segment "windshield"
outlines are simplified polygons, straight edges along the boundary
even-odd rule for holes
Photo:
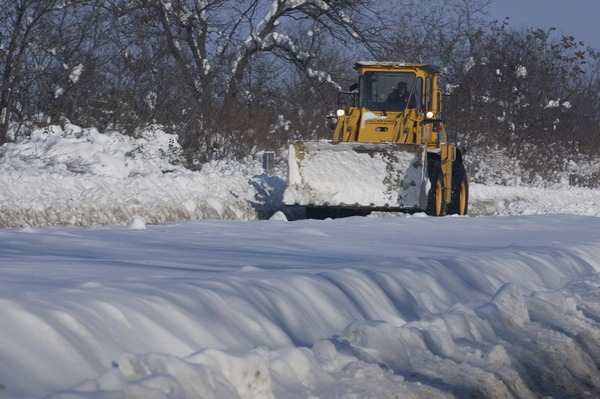
[[[360,106],[375,111],[402,111],[406,108],[416,108],[420,101],[422,88],[421,79],[416,79],[415,74],[410,72],[387,72],[371,71],[364,74],[361,79],[360,102]]]

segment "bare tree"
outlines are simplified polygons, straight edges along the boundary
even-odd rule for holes
[[[64,10],[78,3],[83,0],[16,0],[9,2],[3,2],[0,6],[0,62],[2,69],[0,96],[0,143],[6,142],[8,129],[13,114],[18,111],[20,104],[16,103],[20,95],[21,82],[24,78],[23,73],[25,66],[40,49],[38,45],[40,38],[48,33],[43,29],[44,21],[51,16]]]
[[[336,46],[351,45],[365,49],[369,47],[368,37],[373,33],[364,23],[364,18],[377,16],[368,7],[376,2],[368,0],[178,0],[167,2],[152,0],[136,0],[132,1],[110,0],[111,10],[127,28],[131,44],[142,38],[152,43],[145,56],[150,69],[156,70],[158,78],[178,89],[176,93],[164,88],[158,93],[157,102],[163,102],[166,94],[173,110],[170,115],[180,114],[178,124],[183,132],[181,136],[188,146],[203,148],[208,152],[214,151],[214,143],[226,141],[231,132],[216,132],[220,125],[227,125],[235,114],[235,125],[244,124],[249,132],[260,121],[249,119],[251,114],[263,118],[271,112],[267,109],[251,108],[264,105],[258,101],[257,88],[282,88],[297,70],[315,82],[335,87],[335,83],[326,70],[319,68],[320,42],[335,41]],[[169,79],[166,70],[178,79]]]
[[[154,19],[158,22],[149,28],[154,35],[161,35],[182,76],[200,99],[213,88],[207,83],[217,78],[225,85],[220,87],[225,97],[231,96],[239,90],[243,75],[253,57],[259,54],[274,54],[302,68],[307,68],[314,56],[298,47],[299,38],[289,34],[289,28],[293,23],[305,20],[315,21],[331,35],[335,35],[345,43],[369,42],[365,39],[366,30],[353,20],[354,14],[367,13],[368,0],[306,0],[302,1],[278,0],[180,0],[169,2],[146,0],[113,3],[114,10],[121,16],[138,20],[149,20]]]
[[[489,6],[494,0],[451,0],[447,2],[448,8],[453,11],[454,17],[452,20],[452,29],[456,32],[458,37],[462,37],[466,39],[467,45],[467,51],[469,55],[473,54],[479,43],[479,39],[484,32],[484,28],[488,22],[487,18]]]

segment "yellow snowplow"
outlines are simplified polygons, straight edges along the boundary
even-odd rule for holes
[[[374,211],[424,212],[433,216],[452,214],[466,215],[468,210],[468,189],[469,179],[460,149],[448,142],[445,125],[441,118],[442,96],[438,86],[439,68],[431,65],[390,62],[359,62],[355,66],[359,73],[359,83],[351,87],[349,91],[340,93],[339,108],[327,116],[334,131],[332,140],[291,142],[289,151],[288,178],[283,199],[284,205],[298,205],[306,207],[308,217],[321,217],[368,213]]]

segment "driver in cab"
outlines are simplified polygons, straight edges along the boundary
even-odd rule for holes
[[[392,91],[389,95],[386,102],[391,103],[396,105],[398,104],[400,105],[400,109],[404,109],[408,104],[409,108],[415,108],[415,103],[414,98],[415,97],[411,96],[409,101],[409,95],[406,82],[401,81],[397,84],[397,88]]]

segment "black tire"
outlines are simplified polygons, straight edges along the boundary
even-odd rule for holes
[[[440,160],[434,158],[432,159],[428,159],[428,176],[430,183],[430,187],[428,195],[428,200],[427,207],[425,211],[426,214],[432,216],[445,216],[445,205],[443,202],[443,179]]]
[[[467,215],[468,211],[468,205],[469,189],[467,175],[463,164],[458,160],[454,162],[452,169],[452,179],[451,202],[448,207],[448,214]]]

